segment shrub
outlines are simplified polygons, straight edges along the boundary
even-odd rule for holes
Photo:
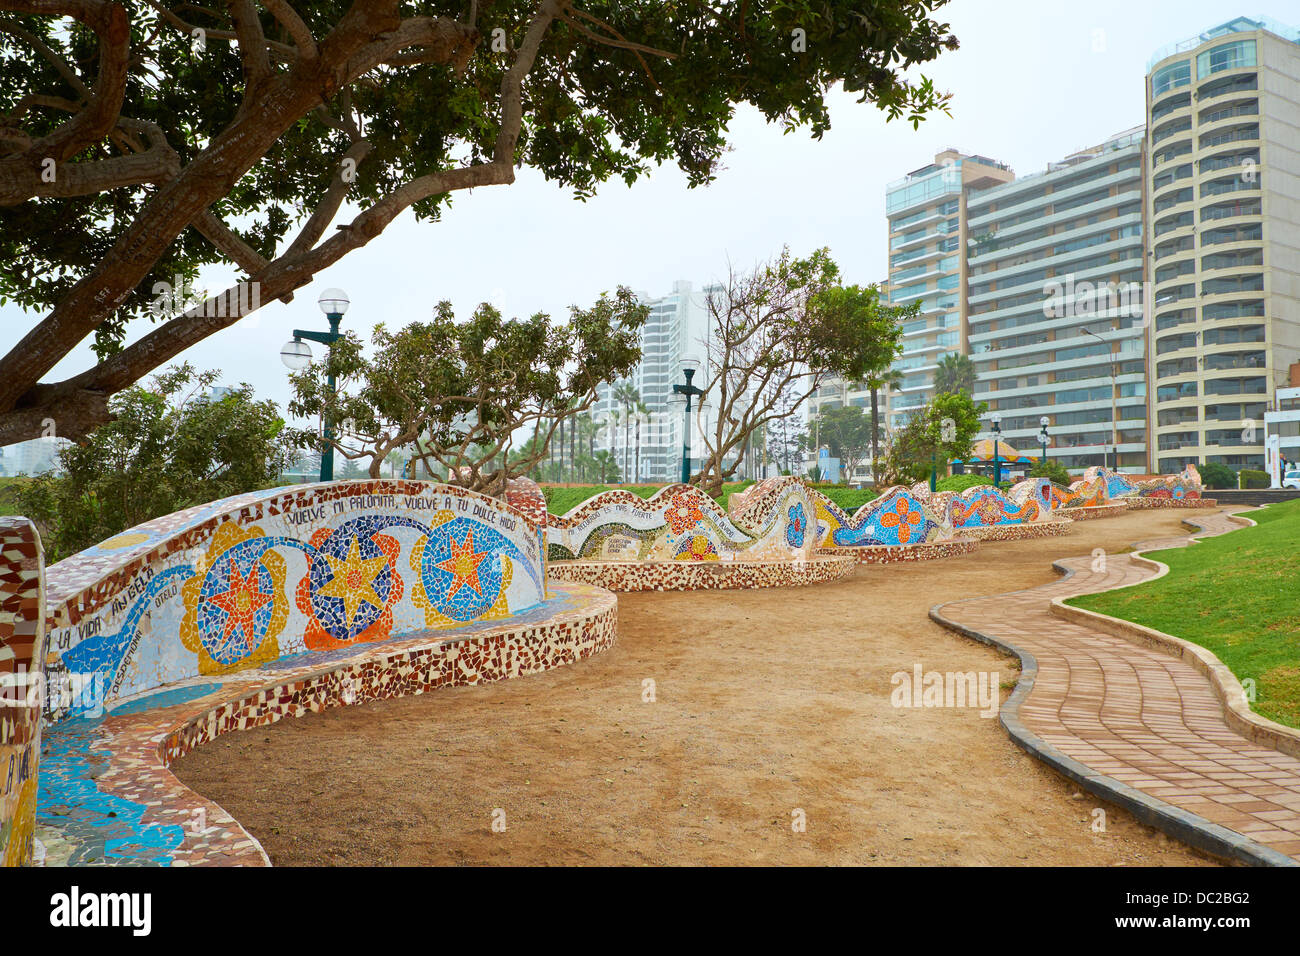
[[[942,477],[936,484],[936,491],[948,491],[959,492],[978,485],[992,485],[991,477],[975,474],[961,474]]]
[[[1220,463],[1208,463],[1199,469],[1204,487],[1212,489],[1229,489],[1238,487],[1237,474],[1227,465]]]
[[[1266,472],[1258,470],[1248,469],[1244,469],[1239,473],[1240,483],[1240,487],[1247,489],[1261,489],[1270,487],[1270,477]]]
[[[1046,478],[1058,484],[1068,487],[1071,481],[1068,471],[1059,461],[1050,458],[1037,464],[1030,471],[1028,476],[1032,478]]]

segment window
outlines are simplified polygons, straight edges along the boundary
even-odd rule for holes
[[[1190,84],[1191,80],[1191,61],[1182,61],[1164,67],[1152,74],[1152,95],[1153,99],[1160,96],[1169,91]]]
[[[1254,40],[1243,40],[1217,46],[1197,55],[1197,75],[1200,80],[1216,72],[1256,66],[1256,44]]]

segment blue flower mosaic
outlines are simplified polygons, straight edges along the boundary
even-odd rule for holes
[[[797,502],[787,510],[787,523],[785,535],[787,543],[790,547],[798,549],[803,547],[805,540],[807,528],[807,516],[802,502]]]
[[[465,622],[475,620],[491,608],[500,597],[504,574],[504,564],[508,555],[522,561],[522,556],[510,540],[484,523],[458,517],[430,530],[421,565],[421,578],[426,595],[438,612],[454,621]]]

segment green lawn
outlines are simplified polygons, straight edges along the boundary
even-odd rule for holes
[[[662,485],[584,485],[571,487],[543,486],[549,513],[563,515],[584,501],[604,491],[620,488],[630,491],[643,498],[650,498]],[[875,490],[827,486],[817,488],[842,508],[851,511],[876,497]],[[753,480],[724,484],[722,494],[718,499],[720,505],[726,509],[730,495],[753,485]]]
[[[0,516],[11,516],[19,513],[18,494],[21,486],[30,479],[22,477],[0,477]]]
[[[1287,726],[1300,727],[1300,500],[1270,505],[1265,511],[1249,514],[1259,525],[1206,539],[1188,548],[1154,552],[1150,556],[1170,566],[1170,573],[1156,581],[1121,590],[1070,599],[1072,605],[1130,620],[1199,644],[1216,654],[1240,680],[1253,679],[1256,683],[1255,712]]]

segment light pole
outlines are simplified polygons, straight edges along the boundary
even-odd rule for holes
[[[691,431],[690,415],[692,397],[698,396],[702,399],[706,391],[692,384],[693,377],[699,366],[699,360],[691,356],[683,356],[681,364],[685,384],[673,384],[673,393],[684,396],[685,403],[682,468],[681,479],[682,483],[689,483]]]
[[[1040,422],[1041,430],[1039,436],[1039,441],[1042,448],[1042,456],[1041,460],[1044,470],[1047,464],[1048,447],[1049,437],[1048,432],[1049,418],[1045,415],[1040,417]]]
[[[1001,418],[1000,414],[995,412],[991,416],[993,435],[993,446],[994,456],[993,460],[994,470],[993,483],[995,487],[1000,486],[1001,478],[1000,437],[1000,426]]]
[[[293,371],[300,371],[308,366],[312,359],[311,349],[305,341],[313,341],[324,345],[329,349],[343,336],[338,329],[350,303],[346,293],[341,289],[332,288],[324,290],[318,299],[318,305],[330,323],[330,332],[319,332],[293,329],[293,339],[283,347],[280,354],[284,365]],[[331,367],[327,377],[327,392],[324,419],[324,434],[325,444],[321,454],[320,478],[322,482],[333,480],[334,466],[334,424],[331,413],[336,385],[335,376]]]
[[[1112,387],[1111,394],[1112,416],[1112,439],[1113,461],[1112,470],[1118,472],[1119,463],[1118,459],[1117,398],[1117,363],[1112,349],[1110,356]],[[1106,340],[1084,326],[1081,331],[1095,338],[1106,345]],[[1118,331],[1118,326],[1111,330]]]

